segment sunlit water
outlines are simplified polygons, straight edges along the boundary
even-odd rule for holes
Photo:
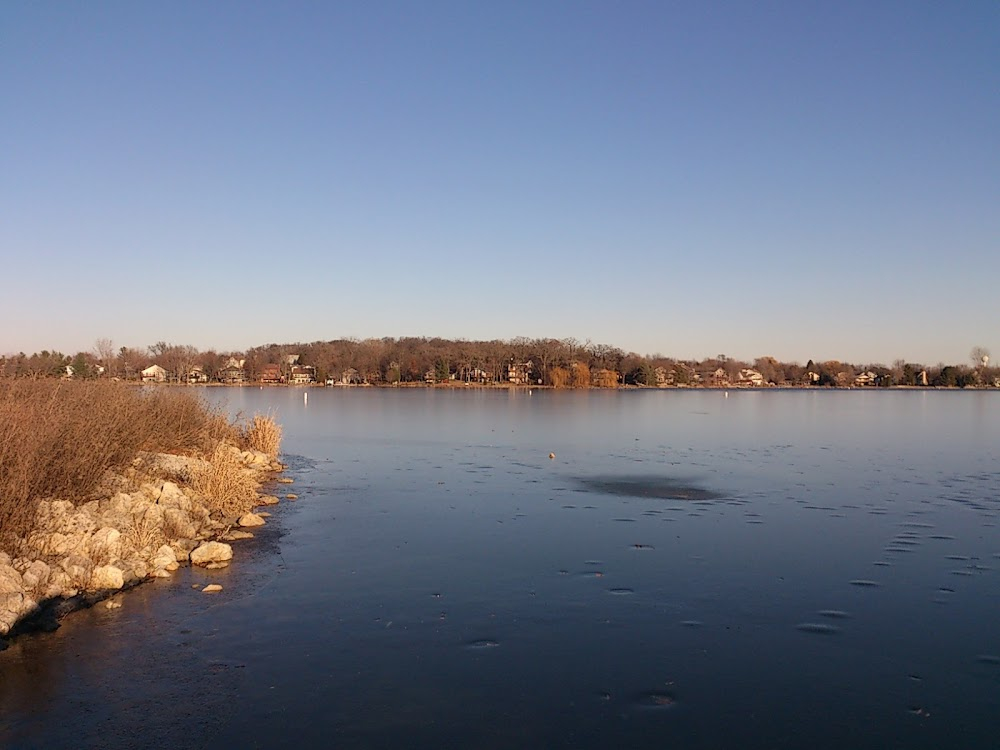
[[[96,609],[69,617],[57,633],[21,638],[0,656],[0,743],[15,747],[180,747],[665,748],[996,748],[1000,742],[1000,463],[1000,397],[990,393],[912,392],[657,392],[589,393],[331,389],[295,389],[209,389],[234,412],[277,411],[299,500],[282,504],[258,539],[238,544],[236,565],[218,572],[189,569],[126,594],[122,610]],[[191,587],[213,581],[226,588],[213,598]]]

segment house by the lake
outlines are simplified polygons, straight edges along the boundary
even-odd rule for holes
[[[309,365],[299,365],[297,364],[290,367],[289,383],[294,384],[310,384],[316,382],[316,367]]]
[[[277,364],[266,364],[261,369],[259,379],[260,383],[271,384],[278,384],[284,382],[284,378],[281,372],[281,366]]]
[[[141,376],[142,382],[155,382],[159,383],[166,382],[168,375],[167,371],[159,365],[154,364],[141,371]]]
[[[879,377],[873,371],[866,371],[857,375],[854,379],[854,386],[861,387],[876,386]]]
[[[516,362],[512,360],[508,366],[508,381],[512,384],[528,384],[532,382],[531,378],[534,366],[533,362],[530,360],[523,362]]]
[[[754,387],[763,387],[765,383],[762,373],[752,369],[746,368],[740,370],[738,384],[740,385]]]
[[[202,384],[210,382],[207,374],[206,374],[202,365],[194,365],[188,370],[186,378],[187,382],[191,384]]]
[[[223,367],[218,371],[217,376],[221,382],[229,384],[240,384],[246,381],[245,360],[230,357]]]

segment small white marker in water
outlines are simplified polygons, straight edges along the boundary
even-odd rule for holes
[[[725,398],[728,398],[729,395],[727,390],[725,393]]]
[[[304,404],[306,404],[307,406],[308,400],[308,392],[304,392]]]

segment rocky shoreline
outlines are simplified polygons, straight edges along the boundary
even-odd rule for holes
[[[141,453],[123,473],[108,475],[97,493],[77,502],[57,498],[38,502],[33,530],[21,540],[15,556],[0,550],[0,651],[7,647],[7,640],[26,632],[55,630],[65,614],[103,602],[110,607],[121,606],[115,595],[152,578],[168,577],[183,564],[215,568],[227,567],[234,556],[230,542],[253,537],[252,529],[266,523],[267,512],[259,508],[279,503],[278,497],[261,492],[263,484],[292,481],[279,475],[286,467],[275,458],[261,452],[228,445],[223,447],[240,467],[241,480],[256,486],[256,499],[248,511],[229,516],[217,508],[219,504],[198,491],[196,478],[208,465],[204,459],[161,453]]]

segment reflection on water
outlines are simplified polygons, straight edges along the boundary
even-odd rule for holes
[[[0,743],[15,747],[248,746],[426,747],[993,748],[1000,728],[1000,609],[998,512],[1000,399],[988,393],[753,393],[669,392],[585,393],[332,389],[299,390],[213,389],[207,393],[243,413],[276,409],[284,426],[299,502],[283,504],[235,565],[223,571],[185,571],[125,596],[123,609],[76,614],[56,634],[22,639],[0,656]],[[209,598],[190,588],[218,578],[225,591]]]

